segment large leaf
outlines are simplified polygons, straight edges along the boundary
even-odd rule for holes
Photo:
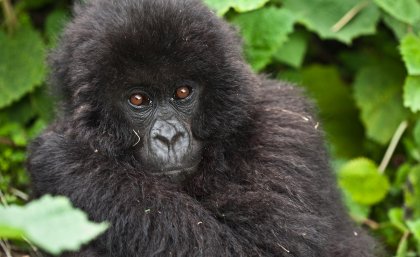
[[[404,22],[409,24],[413,24],[417,21],[420,21],[420,3],[416,0],[374,0],[375,3],[392,16]]]
[[[361,111],[361,117],[366,129],[367,135],[369,138],[381,144],[386,144],[390,140],[398,126],[407,117],[407,111],[404,109],[402,101],[402,87],[405,75],[404,69],[400,64],[383,62],[385,63],[374,66],[362,68],[357,74],[354,86],[354,94],[356,102]]]
[[[321,38],[330,39],[336,39],[346,43],[351,43],[352,39],[364,35],[374,34],[376,30],[376,25],[380,17],[380,13],[375,4],[361,0],[313,0],[309,1],[305,0],[283,0],[284,4],[284,8],[288,9],[293,13],[299,17],[299,21],[309,29],[319,34]],[[336,31],[332,27],[357,6],[363,6],[360,11],[346,24],[340,30]]]
[[[339,176],[339,185],[350,195],[351,199],[358,203],[366,205],[372,205],[377,203],[384,199],[384,198],[388,192],[390,185],[387,177],[380,173],[375,163],[369,159],[363,158],[358,158],[349,162],[341,168],[338,174]]]
[[[416,36],[412,34],[408,34],[402,41],[401,46],[401,52],[406,66],[409,74],[412,75],[420,75],[420,37]]]
[[[408,76],[406,80],[404,87],[404,106],[410,108],[412,112],[416,112],[420,110],[420,76]]]
[[[402,40],[408,33],[412,32],[416,33],[420,33],[420,22],[418,22],[412,25],[403,22],[399,20],[388,14],[384,13],[383,16],[383,20],[386,25],[393,31],[396,37],[400,40]]]
[[[289,40],[284,43],[277,51],[274,55],[274,59],[289,65],[295,68],[300,68],[304,59],[307,49],[308,44],[307,39],[303,33],[299,33],[295,32],[290,36]]]
[[[230,8],[234,8],[236,12],[245,12],[257,9],[263,6],[265,6],[263,5],[269,1],[270,0],[204,0],[205,3],[211,8],[216,11],[219,16],[221,16],[225,14]]]
[[[298,83],[307,89],[308,94],[315,100],[318,107],[319,107],[323,126],[327,133],[327,139],[332,145],[332,151],[335,157],[352,158],[360,154],[360,150],[362,146],[361,138],[363,138],[363,128],[359,121],[357,110],[349,88],[343,81],[340,76],[339,72],[334,66],[328,66],[312,65],[298,72],[292,73],[283,73],[280,78]]]
[[[57,197],[45,196],[38,201],[34,201],[23,207],[16,206],[6,207],[0,207],[0,237],[12,238],[17,239],[24,237],[43,249],[53,254],[58,254],[66,250],[73,251],[78,250],[82,244],[86,243],[105,231],[107,227],[106,223],[97,224],[89,222],[85,213],[72,207],[70,201],[64,197]]]
[[[272,57],[276,52],[288,38],[288,34],[293,31],[293,25],[295,21],[293,14],[288,11],[273,7],[261,9],[236,16],[232,21],[235,24],[239,26],[242,35],[245,41],[245,53],[249,62],[255,70],[261,70],[271,61]]]
[[[7,35],[2,31],[0,31],[0,104],[0,108],[6,107],[26,94],[42,83],[45,80],[46,70],[44,63],[45,51],[45,46],[39,34],[28,25],[24,25],[12,35]]]

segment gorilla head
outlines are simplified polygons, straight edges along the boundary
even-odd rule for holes
[[[91,142],[92,147],[113,156],[117,154],[131,154],[140,162],[144,172],[155,175],[167,175],[179,181],[197,170],[205,149],[209,150],[221,142],[229,145],[229,137],[240,130],[248,118],[250,97],[247,85],[254,78],[242,60],[237,40],[227,25],[216,18],[200,1],[182,0],[130,1],[108,1],[94,0],[75,10],[77,18],[68,27],[61,40],[61,46],[52,54],[53,80],[60,90],[65,111],[73,123],[76,138]]]

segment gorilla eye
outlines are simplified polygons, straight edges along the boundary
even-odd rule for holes
[[[175,99],[184,99],[188,97],[191,93],[192,90],[191,89],[189,86],[182,86],[178,88],[177,87],[175,94]]]
[[[138,93],[134,93],[136,94],[131,95],[129,99],[129,103],[133,106],[136,107],[145,106],[143,105],[148,105],[150,102],[150,100],[146,95]]]

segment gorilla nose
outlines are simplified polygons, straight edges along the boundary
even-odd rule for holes
[[[174,133],[176,134],[171,133],[157,134],[155,134],[154,139],[156,142],[166,146],[167,148],[171,148],[171,146],[173,146],[184,137],[184,133],[178,132]]]
[[[175,164],[182,160],[185,156],[189,148],[190,141],[189,138],[188,133],[182,124],[177,120],[157,120],[153,126],[151,132],[151,140],[150,144],[151,150],[156,156],[161,161],[163,161],[169,164]]]

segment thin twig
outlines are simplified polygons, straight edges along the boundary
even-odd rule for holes
[[[4,252],[7,257],[13,257],[11,253],[11,251],[8,247],[5,241],[4,240],[0,240],[0,245]]]
[[[399,126],[394,134],[386,152],[380,165],[379,168],[380,173],[383,173],[387,167],[399,142],[402,136],[406,130],[408,126],[408,122],[407,121],[403,121]]]
[[[11,193],[17,197],[21,198],[22,200],[27,201],[29,200],[29,198],[28,194],[25,193],[17,189],[12,187],[10,191],[11,191]]]
[[[0,189],[0,198],[1,204],[2,204],[7,207],[8,205],[8,204],[4,195],[2,191]]]
[[[17,22],[16,14],[15,13],[11,3],[10,0],[0,0],[2,7],[5,19],[5,22],[7,27],[9,31],[11,31],[16,28]]]
[[[367,7],[369,3],[368,1],[365,1],[358,4],[350,10],[335,24],[331,27],[331,29],[333,32],[337,32],[339,31],[346,25],[362,10],[366,7]]]

